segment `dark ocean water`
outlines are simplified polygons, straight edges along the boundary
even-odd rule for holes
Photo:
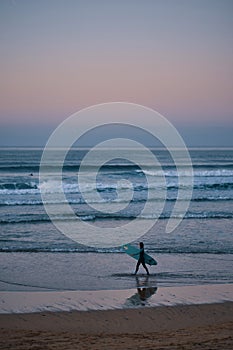
[[[177,170],[166,150],[157,149],[153,150],[162,167],[151,166],[147,164],[143,170],[136,165],[121,159],[116,159],[102,166],[94,184],[90,175],[94,171],[95,165],[90,164],[85,173],[85,190],[89,195],[89,203],[91,203],[96,185],[101,204],[106,206],[106,213],[100,212],[86,204],[78,186],[77,177],[80,163],[87,150],[72,149],[68,154],[63,169],[63,190],[76,215],[89,224],[105,227],[120,225],[137,217],[147,201],[148,185],[146,176],[151,178],[150,186],[154,186],[156,196],[149,201],[156,203],[160,201],[159,177],[166,176],[166,201],[161,215],[152,210],[143,220],[158,219],[157,223],[143,238],[147,252],[155,257],[160,264],[153,271],[159,284],[222,283],[232,282],[232,265],[233,243],[232,236],[233,220],[233,149],[191,149],[190,153],[193,165],[194,181],[192,200],[181,224],[171,234],[165,233],[166,224],[171,215],[175,218],[179,218],[179,213],[172,213],[178,190]],[[0,149],[0,226],[1,280],[3,289],[38,287],[63,289],[67,288],[76,289],[127,288],[133,286],[130,274],[133,270],[135,261],[125,255],[120,247],[110,248],[94,248],[81,245],[71,240],[56,229],[45,211],[41,196],[41,191],[47,192],[47,202],[58,207],[62,205],[57,198],[58,181],[56,170],[56,155],[52,164],[48,164],[49,180],[39,183],[39,166],[42,153],[42,149]],[[129,184],[133,185],[133,198],[124,209],[118,211],[107,210],[119,204],[119,191],[121,204],[127,203]],[[182,166],[182,179],[187,178],[190,174],[184,162]],[[185,197],[186,181],[180,184],[184,191],[183,202],[189,199]],[[69,220],[69,217],[60,215],[56,220]],[[93,196],[93,203],[96,204],[96,196]]]

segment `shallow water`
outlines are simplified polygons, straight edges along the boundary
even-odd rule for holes
[[[133,288],[137,287],[137,276],[133,275],[136,261],[125,254],[111,253],[58,253],[54,254],[48,253],[5,253],[1,255],[1,277],[0,286],[1,290],[13,290],[17,291],[30,290],[74,290],[123,289]],[[151,286],[165,286],[192,285],[212,283],[233,283],[232,268],[232,260],[231,255],[201,254],[157,254],[156,258],[158,262],[157,266],[148,267],[151,274],[148,279],[142,267],[140,267],[138,278],[144,280]]]

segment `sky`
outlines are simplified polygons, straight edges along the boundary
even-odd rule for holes
[[[0,0],[0,48],[1,52],[0,67],[0,146],[43,146],[54,129],[70,115],[81,109],[95,104],[116,101],[136,103],[153,108],[167,118],[178,130],[188,146],[203,147],[214,146],[233,147],[233,0],[227,0],[72,0]]]

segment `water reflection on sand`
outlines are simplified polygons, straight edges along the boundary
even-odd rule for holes
[[[136,284],[137,292],[131,296],[132,297],[126,299],[125,305],[128,306],[146,305],[148,299],[157,292],[158,288],[155,281],[148,276],[144,276],[135,276],[135,280]]]

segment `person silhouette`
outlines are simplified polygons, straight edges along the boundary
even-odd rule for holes
[[[136,269],[134,274],[136,275],[138,271],[140,264],[142,264],[142,265],[146,271],[147,273],[147,275],[149,275],[149,271],[145,263],[144,250],[144,244],[145,243],[141,242],[139,244],[140,249],[139,258],[137,262]]]
[[[138,276],[136,276],[137,291],[141,301],[143,301],[143,302],[150,298],[157,290],[157,287],[151,285],[151,287],[148,282],[149,276],[143,276],[144,280],[140,281]]]

